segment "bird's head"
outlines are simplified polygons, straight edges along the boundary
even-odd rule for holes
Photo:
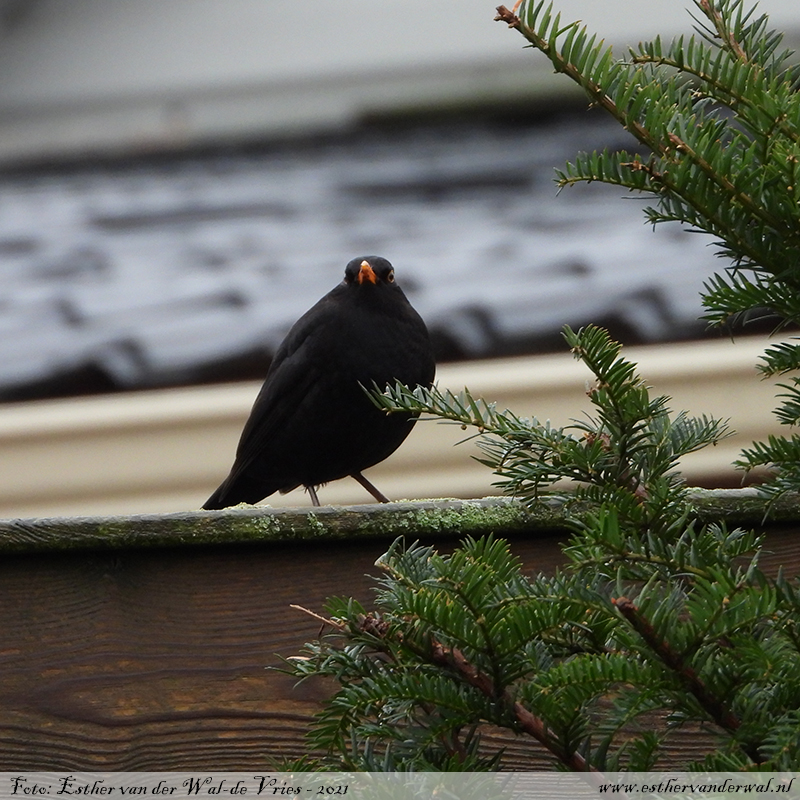
[[[378,256],[368,256],[353,259],[349,262],[345,270],[345,283],[349,285],[367,286],[372,285],[393,284],[395,280],[392,264],[386,259]]]

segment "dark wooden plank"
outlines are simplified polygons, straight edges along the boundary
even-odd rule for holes
[[[0,565],[0,746],[0,771],[27,769],[123,770],[172,770],[201,767],[232,770],[268,767],[270,759],[302,753],[300,739],[327,688],[318,681],[295,687],[291,679],[266,666],[279,664],[276,654],[291,655],[318,633],[319,625],[312,618],[289,607],[292,603],[321,611],[328,595],[352,595],[369,603],[377,570],[373,565],[389,542],[254,546],[4,557]],[[520,547],[538,567],[551,569],[561,556],[555,537]]]
[[[336,585],[324,554],[273,550],[217,551],[141,553],[6,559],[0,570],[0,606],[6,624],[2,633],[0,707],[16,723],[10,732],[1,727],[0,763],[5,768],[71,768],[168,769],[174,765],[197,766],[198,753],[220,751],[220,768],[235,768],[240,751],[280,752],[288,738],[296,739],[309,705],[319,694],[310,684],[295,692],[289,679],[264,667],[276,662],[274,652],[295,652],[298,641],[315,635],[316,624],[287,608],[290,601],[319,605]],[[17,746],[22,721],[35,733],[39,744]],[[350,584],[360,576],[350,574],[355,560],[345,557],[342,572]]]
[[[0,569],[0,770],[171,770],[192,769],[243,770],[268,768],[274,758],[299,756],[308,720],[330,688],[318,680],[294,686],[291,679],[267,667],[279,664],[276,654],[292,655],[319,632],[317,622],[289,606],[296,604],[320,611],[328,595],[352,595],[369,605],[376,561],[391,540],[383,537],[326,541],[318,535],[305,541],[240,543],[186,547],[123,547],[49,551],[2,556]],[[559,544],[565,534],[536,528],[531,534],[511,533],[512,548],[531,572],[550,572],[562,559]],[[800,539],[791,528],[775,527],[769,533],[763,565],[771,571],[800,572]],[[541,768],[551,763],[540,747],[526,738],[497,733],[497,743],[507,746],[509,765],[523,769]],[[433,518],[439,532],[425,537],[444,550],[454,546],[460,532],[457,513],[449,529],[442,521],[439,508]],[[702,739],[687,736],[676,740],[673,752],[677,763],[700,752]]]

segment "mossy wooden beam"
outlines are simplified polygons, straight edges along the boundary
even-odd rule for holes
[[[370,538],[462,536],[531,534],[568,530],[565,502],[555,497],[545,497],[530,508],[513,499],[493,497],[476,500],[445,500],[390,503],[386,505],[336,506],[279,509],[245,506],[214,512],[204,511],[151,515],[0,520],[0,553],[53,552],[86,549],[116,549],[281,542]],[[691,496],[701,520],[723,519],[730,525],[758,526],[767,521],[783,522],[800,521],[800,503],[794,497],[774,505],[768,515],[765,501],[752,489],[732,490],[693,490]]]
[[[0,552],[36,552],[84,549],[102,549],[259,543],[266,542],[331,541],[346,539],[416,537],[434,534],[479,535],[493,531],[507,533],[529,530],[550,530],[564,527],[563,504],[551,499],[543,502],[532,510],[527,510],[519,502],[504,498],[487,498],[479,500],[444,500],[310,508],[279,508],[243,506],[223,510],[132,516],[0,520]]]

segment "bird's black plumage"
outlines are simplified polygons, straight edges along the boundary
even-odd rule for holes
[[[409,415],[385,413],[372,404],[362,387],[384,386],[398,380],[409,386],[432,384],[435,368],[432,347],[426,326],[395,281],[393,267],[385,258],[369,256],[352,260],[346,267],[344,280],[300,318],[277,349],[265,381],[244,428],[230,474],[204,505],[205,509],[219,509],[243,502],[255,503],[277,491],[286,492],[300,486],[307,487],[316,502],[314,487],[350,475],[364,484],[379,499],[385,499],[359,473],[386,458],[404,441],[415,421]]]

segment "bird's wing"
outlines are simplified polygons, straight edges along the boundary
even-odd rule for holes
[[[255,401],[249,417],[242,432],[232,473],[241,473],[257,457],[269,451],[271,442],[285,430],[291,419],[304,415],[304,406],[318,384],[328,363],[324,352],[329,348],[325,337],[330,337],[330,328],[326,323],[330,308],[324,299],[297,321],[276,352],[264,383]],[[311,312],[316,310],[315,316],[311,317]]]

